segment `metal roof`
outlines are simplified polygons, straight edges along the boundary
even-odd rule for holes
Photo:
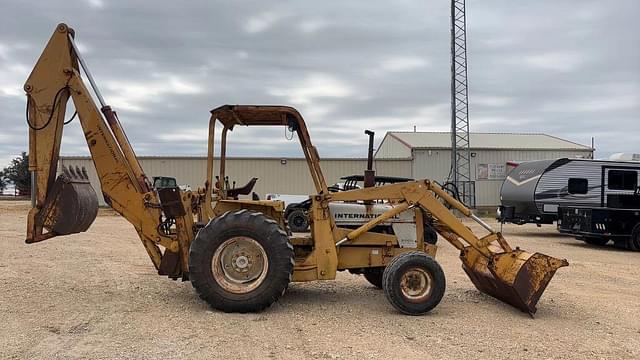
[[[470,148],[477,149],[520,149],[527,150],[531,149],[548,150],[575,150],[592,151],[593,149],[589,146],[580,144],[549,135],[540,133],[470,133]],[[398,141],[409,148],[440,149],[446,149],[451,148],[451,133],[447,132],[387,132],[383,141],[390,137]]]

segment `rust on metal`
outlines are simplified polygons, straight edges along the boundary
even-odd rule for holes
[[[98,203],[96,194],[89,181],[85,168],[63,167],[63,173],[59,176],[52,186],[50,191],[47,196],[43,206],[36,219],[36,225],[44,228],[53,234],[58,235],[65,235],[82,232],[86,231],[96,218],[98,210]],[[44,240],[44,238],[27,238],[28,243]]]
[[[470,247],[466,247],[462,252],[460,257],[462,261],[464,270],[478,290],[532,315],[536,312],[536,305],[547,286],[558,268],[568,266],[569,262],[538,253],[532,255],[521,250],[515,250],[511,252],[498,253],[488,259]]]

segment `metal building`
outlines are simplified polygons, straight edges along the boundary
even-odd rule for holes
[[[229,157],[226,163],[226,173],[229,177],[230,182],[236,181],[236,186],[242,186],[254,177],[259,178],[254,190],[262,199],[268,193],[297,194],[313,194],[315,191],[305,158],[269,158]],[[175,177],[180,185],[189,185],[193,191],[204,186],[206,175],[206,157],[160,157],[140,156],[139,160],[146,174],[150,178],[154,176],[168,176]],[[328,184],[338,183],[340,177],[355,174],[363,174],[367,162],[366,158],[327,158],[321,160],[321,165]],[[373,163],[378,175],[410,177],[412,170],[412,163],[410,158],[403,159],[378,159]],[[94,165],[91,159],[85,156],[68,156],[61,157],[59,165],[86,167],[92,185],[98,195],[100,205],[105,205]],[[218,170],[219,163],[215,161],[214,173]]]
[[[523,161],[564,158],[593,158],[594,149],[589,146],[580,144],[545,134],[491,133],[470,133],[471,177],[475,181],[476,203],[477,207],[491,207],[499,205],[500,187],[509,170],[518,163]],[[451,166],[451,136],[449,132],[387,132],[376,152],[375,156],[377,161],[384,159],[411,159],[410,176],[414,178],[429,178],[441,182],[448,178]]]

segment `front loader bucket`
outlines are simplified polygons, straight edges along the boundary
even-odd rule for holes
[[[86,231],[96,218],[98,210],[98,202],[96,194],[90,183],[85,169],[73,168],[63,168],[63,174],[59,175],[49,192],[43,206],[38,215],[36,223],[55,235],[64,235],[82,232]]]
[[[497,253],[487,258],[471,247],[465,247],[460,256],[463,263],[463,268],[478,290],[532,315],[536,312],[536,305],[545,289],[558,268],[569,265],[567,260],[561,260],[539,253],[531,254],[518,249],[508,252]]]

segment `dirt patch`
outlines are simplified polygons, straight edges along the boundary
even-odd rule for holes
[[[29,245],[24,244],[27,202],[0,202],[0,311],[2,315],[0,358],[69,358],[116,359],[144,358],[331,359],[452,359],[469,358],[506,359],[521,358],[544,359],[635,359],[640,358],[640,254],[610,248],[597,248],[558,234],[553,227],[505,226],[504,233],[512,245],[568,259],[572,266],[560,270],[541,299],[535,319],[476,291],[462,270],[455,249],[442,242],[437,258],[447,275],[447,291],[440,305],[427,316],[412,317],[399,314],[387,302],[382,292],[369,285],[362,277],[340,273],[336,281],[293,284],[279,302],[260,314],[227,314],[210,310],[197,296],[189,283],[175,282],[157,275],[132,226],[109,211],[102,211],[89,232]]]

